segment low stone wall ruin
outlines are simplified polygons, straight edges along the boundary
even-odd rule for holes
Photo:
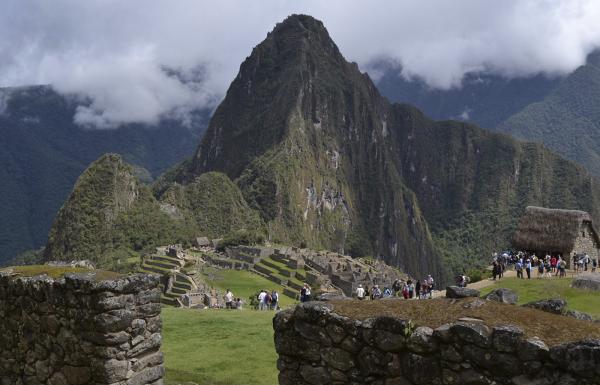
[[[391,385],[482,385],[487,384],[583,385],[600,384],[600,340],[566,344],[548,348],[544,342],[536,338],[527,338],[519,328],[512,326],[490,327],[477,320],[466,320],[442,326],[434,330],[427,327],[414,328],[410,322],[387,316],[381,316],[360,321],[341,316],[332,311],[331,305],[317,302],[308,302],[278,313],[274,320],[276,350],[278,354],[279,381],[281,385],[364,384]]]
[[[0,273],[0,385],[38,385],[117,384],[121,385],[162,384],[164,371],[162,354],[159,350],[161,343],[160,294],[157,277],[139,274],[116,280],[97,280],[93,273],[73,273],[56,280],[43,276],[29,278],[13,277]]]

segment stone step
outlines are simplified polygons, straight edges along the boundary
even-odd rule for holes
[[[161,295],[161,303],[172,306],[174,306],[178,307],[179,305],[179,303],[177,299],[176,298],[168,297],[163,295],[162,297]]]
[[[166,275],[170,274],[171,271],[160,268],[154,266],[150,266],[143,264],[140,269],[142,273],[149,273],[162,275]]]
[[[185,289],[173,286],[171,289],[171,291],[172,293],[180,295],[185,294],[190,290],[186,289]]]
[[[148,258],[148,259],[155,260],[161,262],[165,262],[174,265],[181,266],[185,263],[183,261],[177,258],[172,257],[164,255],[164,256],[153,255],[149,257]]]
[[[171,270],[175,270],[180,268],[180,265],[176,264],[169,263],[152,259],[148,259],[144,261],[144,264],[164,269]]]
[[[174,281],[172,285],[173,288],[177,288],[177,289],[189,291],[192,290],[192,285],[188,283]]]

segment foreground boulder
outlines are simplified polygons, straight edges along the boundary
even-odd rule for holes
[[[461,298],[474,297],[478,297],[480,296],[480,292],[478,290],[469,288],[465,288],[456,286],[448,286],[446,289],[446,297],[449,298]]]
[[[512,304],[516,304],[518,301],[518,294],[512,290],[504,288],[499,288],[489,293],[485,298],[487,300],[505,303]]]
[[[589,274],[584,274],[580,275],[574,279],[571,285],[574,288],[591,290],[596,291],[600,291],[600,274],[596,273],[591,273]]]
[[[561,315],[565,313],[567,304],[565,300],[559,299],[546,299],[544,300],[535,301],[522,305],[525,307],[533,308],[547,312],[557,314],[561,314]]]

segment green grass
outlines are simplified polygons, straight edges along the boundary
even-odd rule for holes
[[[505,278],[486,288],[482,289],[482,296],[497,288],[506,288],[511,289],[517,292],[519,296],[519,304],[523,304],[535,300],[551,298],[561,298],[567,301],[568,309],[576,310],[587,313],[596,317],[600,318],[600,294],[596,292],[585,290],[571,288],[570,286],[572,279],[568,278],[558,279],[559,278],[545,279],[530,279]]]
[[[162,312],[163,324],[163,351],[165,355],[166,384],[176,384],[189,381],[207,385],[277,385],[276,353],[274,348],[272,322],[273,312],[262,312],[245,309],[241,311],[213,310],[194,310],[165,307]],[[244,290],[240,286],[240,292]]]
[[[280,295],[280,307],[286,307],[296,303],[296,301],[282,294],[283,288],[279,285],[256,274],[244,270],[212,269],[210,276],[206,277],[206,283],[224,292],[228,288],[232,291],[235,297],[241,297],[246,303],[249,297],[255,294],[262,289],[271,290],[276,289]]]

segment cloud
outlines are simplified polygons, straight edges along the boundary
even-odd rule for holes
[[[420,77],[433,88],[459,87],[463,76],[468,71],[487,71],[508,77],[525,76],[541,73],[565,74],[583,63],[587,54],[600,46],[600,3],[594,0],[505,0],[497,2],[473,0],[381,0],[377,1],[317,0],[296,1],[292,0],[228,1],[191,0],[166,1],[119,0],[5,0],[0,18],[0,86],[15,86],[31,84],[52,84],[59,92],[76,96],[81,102],[74,120],[80,124],[109,129],[123,123],[139,122],[152,124],[165,117],[186,119],[195,108],[214,108],[221,99],[243,60],[277,23],[291,13],[308,13],[322,20],[347,59],[358,62],[363,70],[375,69],[370,64],[382,58],[396,64],[405,77]]]

